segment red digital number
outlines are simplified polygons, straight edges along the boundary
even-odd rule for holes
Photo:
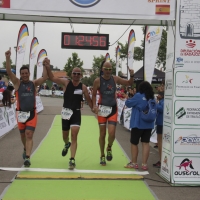
[[[79,35],[81,36],[76,36],[76,45],[81,46],[85,45],[81,42],[84,42],[84,36],[83,36]]]
[[[64,44],[65,46],[70,45],[70,36],[69,35],[65,35],[64,38]]]
[[[93,42],[93,37],[91,36],[86,36],[85,39],[86,42],[90,44],[89,46],[92,46]]]
[[[101,36],[100,39],[100,46],[101,46],[105,47],[106,45],[106,38],[103,36]]]
[[[93,46],[98,46],[98,38],[99,37],[95,36],[93,38]]]

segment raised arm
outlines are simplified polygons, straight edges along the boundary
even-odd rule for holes
[[[66,86],[66,81],[69,82],[69,81],[65,79],[59,78],[54,77],[53,73],[51,72],[50,65],[50,60],[46,58],[45,59],[43,62],[45,62],[45,66],[47,71],[48,76],[51,81],[56,83],[60,85]]]
[[[128,66],[128,68],[130,75],[130,79],[128,80],[120,78],[122,77],[114,76],[114,78],[116,83],[119,84],[128,86],[132,86],[132,85],[134,81],[134,70],[131,70]]]
[[[12,82],[13,83],[16,90],[19,88],[20,82],[20,81],[11,70],[10,55],[11,57],[11,50],[9,47],[9,50],[5,52],[6,60],[6,70],[9,77]]]
[[[43,73],[42,77],[35,80],[34,79],[35,86],[39,86],[43,84],[47,79],[48,78],[46,66],[45,68],[45,63],[43,60]]]

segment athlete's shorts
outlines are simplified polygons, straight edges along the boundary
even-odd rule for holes
[[[71,126],[79,126],[80,128],[81,122],[81,111],[79,110],[73,110],[73,113],[70,119],[68,120],[66,120],[62,119],[62,129],[63,131],[67,131],[69,130]]]
[[[156,130],[157,134],[162,134],[163,132],[163,126],[161,125],[157,125]]]
[[[112,116],[107,117],[97,116],[99,125],[105,125],[107,122],[108,120],[108,124],[112,124],[116,126],[117,124],[117,120],[118,112],[116,108],[116,112],[111,115]]]
[[[25,133],[26,128],[28,130],[35,131],[35,130],[37,123],[37,117],[36,108],[35,110],[30,112],[30,116],[28,120],[24,123],[18,122],[18,126],[20,133]]]
[[[130,140],[131,144],[138,145],[139,141],[140,137],[141,138],[141,142],[148,143],[149,143],[151,135],[151,133],[152,129],[144,129],[132,128],[131,131],[131,138]]]

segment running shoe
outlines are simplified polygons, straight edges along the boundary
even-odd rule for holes
[[[148,168],[147,164],[142,164],[142,167],[140,167],[144,170],[148,170]]]
[[[69,164],[69,169],[74,169],[76,165],[75,163],[75,159],[70,159]]]
[[[31,164],[30,159],[31,158],[25,158],[24,165],[26,167],[30,167]]]
[[[26,150],[24,149],[22,156],[25,161],[26,155]]]
[[[161,166],[161,162],[159,160],[157,163],[153,164],[153,167],[160,168]]]
[[[100,157],[100,163],[102,166],[106,166],[106,163],[105,156],[101,156],[103,157]]]
[[[135,163],[129,162],[128,164],[123,167],[127,168],[131,168],[138,169],[139,168],[137,163]]]
[[[111,148],[107,148],[107,156],[106,157],[107,161],[111,161],[113,157],[112,155],[112,151]]]
[[[62,151],[62,156],[66,156],[68,152],[69,147],[70,149],[71,143],[69,142],[66,144],[65,145]]]

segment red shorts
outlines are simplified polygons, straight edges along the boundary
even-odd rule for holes
[[[34,115],[34,116],[31,120],[24,123],[18,122],[18,128],[20,132],[21,133],[25,133],[26,128],[28,130],[35,131],[36,126],[37,122],[37,115],[36,110],[35,108]]]
[[[108,122],[108,124],[112,124],[116,126],[117,122],[117,119],[118,113],[116,110],[116,113],[109,117],[108,118],[100,116],[97,116],[98,120],[98,122],[101,126],[101,124],[106,124],[107,120]]]

